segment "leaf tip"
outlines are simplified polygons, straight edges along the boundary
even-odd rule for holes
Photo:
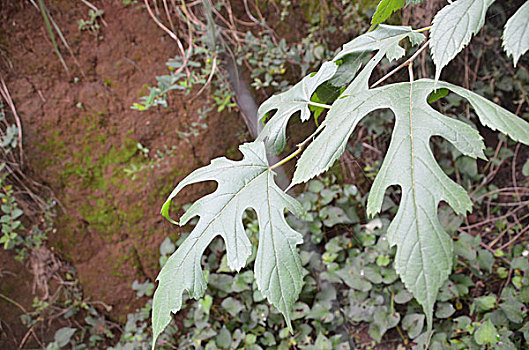
[[[160,214],[166,219],[170,222],[175,225],[178,225],[178,223],[172,219],[169,215],[169,207],[171,202],[172,201],[168,200],[163,205],[160,211]]]

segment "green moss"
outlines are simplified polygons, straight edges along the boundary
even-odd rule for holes
[[[126,177],[125,168],[134,164],[139,166],[146,161],[142,156],[138,154],[137,141],[131,138],[129,132],[122,139],[120,145],[113,145],[109,149],[105,147],[108,143],[108,131],[115,131],[115,127],[107,125],[106,115],[102,111],[95,114],[88,114],[70,123],[71,133],[65,136],[58,130],[50,132],[40,149],[47,154],[42,162],[50,165],[63,165],[56,177],[63,186],[78,186],[100,196],[92,195],[78,210],[82,217],[87,221],[89,226],[106,238],[111,239],[114,233],[119,232],[124,220],[129,228],[142,220],[144,215],[141,203],[126,205],[124,211],[117,210],[118,206],[113,197],[112,193],[134,185]]]
[[[142,268],[139,259],[138,253],[135,247],[130,247],[127,253],[120,255],[117,261],[109,263],[112,267],[112,275],[120,277],[123,275],[120,269],[124,264],[131,265],[135,267],[139,270],[143,269]]]
[[[117,231],[121,225],[121,219],[116,210],[114,205],[110,204],[111,199],[102,197],[97,199],[91,198],[89,200],[89,204],[82,205],[79,211],[88,224],[90,226],[102,235],[109,240],[111,240],[113,233],[117,232]]]
[[[138,223],[144,219],[144,212],[143,207],[141,202],[137,202],[137,203],[130,206],[128,211],[127,212],[127,221],[132,224]]]

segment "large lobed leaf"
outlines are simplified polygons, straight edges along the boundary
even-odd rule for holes
[[[199,216],[200,218],[195,228],[174,254],[170,257],[157,278],[159,284],[153,298],[153,348],[159,335],[171,320],[171,315],[182,308],[182,293],[186,291],[196,300],[205,293],[206,283],[201,266],[201,260],[204,250],[216,236],[220,236],[225,240],[227,255],[227,264],[234,270],[241,270],[251,253],[251,244],[246,234],[242,221],[242,215],[246,209],[253,208],[257,213],[259,225],[259,243],[255,264],[255,276],[259,290],[284,316],[290,328],[291,310],[302,288],[302,266],[295,246],[302,243],[302,236],[287,224],[284,215],[285,208],[298,216],[304,211],[300,204],[281,190],[273,181],[274,173],[269,167],[263,142],[253,142],[239,146],[244,158],[240,161],[234,161],[221,157],[213,160],[210,165],[197,169],[178,184],[162,207],[162,213],[167,219],[171,200],[186,186],[194,183],[213,180],[219,183],[216,191],[196,201],[185,213],[180,220],[180,225],[186,224],[192,217]]]
[[[409,83],[400,83],[363,91],[336,100],[322,125],[322,131],[299,159],[292,183],[301,183],[326,170],[337,160],[344,151],[349,137],[359,122],[369,113],[378,109],[390,109],[395,115],[395,125],[388,151],[370,192],[368,200],[368,214],[373,215],[380,211],[386,189],[394,184],[400,186],[402,194],[399,209],[388,230],[388,241],[397,247],[395,267],[404,283],[423,307],[430,327],[434,303],[439,289],[447,278],[452,268],[452,240],[444,231],[437,218],[437,208],[440,201],[446,201],[459,215],[471,210],[472,203],[465,190],[446,175],[437,164],[429,145],[431,136],[440,136],[448,140],[466,156],[484,158],[483,151],[484,145],[477,131],[465,123],[446,117],[432,108],[427,102],[429,94],[437,87],[446,88],[469,100],[483,124],[507,134],[515,140],[529,145],[529,124],[511,113],[478,95],[465,89],[447,83],[424,79]]]
[[[436,71],[435,80],[439,79],[442,68],[446,66],[470,41],[473,34],[477,34],[483,25],[488,7],[495,1],[493,0],[458,0],[445,7],[434,16],[431,32],[431,42],[430,47],[433,60],[436,66]]]
[[[519,59],[529,48],[529,1],[526,1],[506,23],[503,38],[503,46],[508,55],[513,57],[515,67]]]
[[[267,100],[259,107],[258,114],[259,122],[272,110],[277,110],[274,115],[267,123],[256,140],[264,141],[268,150],[278,153],[282,151],[286,142],[286,126],[291,116],[298,111],[301,113],[301,121],[309,120],[310,113],[309,106],[312,95],[322,84],[328,81],[333,85],[343,82],[349,82],[353,77],[367,53],[378,51],[362,71],[362,79],[355,79],[357,89],[367,89],[369,77],[378,63],[385,57],[391,60],[397,59],[405,55],[405,50],[398,45],[400,41],[408,37],[414,46],[423,41],[425,36],[414,31],[411,27],[381,25],[375,30],[361,35],[345,45],[332,62],[327,62],[322,65],[318,72],[307,76],[293,87],[285,92],[273,96]],[[347,67],[351,69],[352,73],[338,68],[335,62],[344,61]]]

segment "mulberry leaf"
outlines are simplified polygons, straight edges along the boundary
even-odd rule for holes
[[[413,82],[399,83],[362,91],[336,100],[322,125],[322,131],[304,152],[298,162],[292,184],[304,182],[328,169],[344,151],[349,137],[359,122],[370,112],[380,109],[389,109],[395,114],[395,126],[385,159],[370,191],[367,208],[368,214],[373,215],[380,211],[386,189],[394,184],[400,186],[402,195],[398,211],[387,232],[389,243],[397,246],[395,267],[405,285],[423,307],[431,328],[433,308],[439,288],[447,278],[452,268],[453,243],[449,235],[444,231],[437,217],[437,209],[440,201],[446,201],[459,215],[471,210],[472,203],[465,190],[446,175],[437,163],[429,145],[432,136],[441,136],[453,144],[461,153],[474,158],[485,158],[483,153],[484,145],[481,137],[477,131],[467,124],[442,115],[427,103],[428,96],[437,88],[445,88],[467,99],[475,110],[482,124],[505,133],[515,140],[529,145],[529,124],[501,107],[468,90],[445,82],[424,79]]]
[[[216,191],[196,201],[181,218],[179,224],[184,226],[192,217],[199,216],[199,221],[191,233],[163,267],[157,279],[159,283],[153,298],[153,348],[157,338],[171,320],[171,315],[182,308],[182,292],[187,291],[192,298],[199,299],[204,293],[207,285],[201,267],[201,261],[204,251],[215,237],[221,236],[225,242],[227,254],[227,263],[230,268],[238,271],[244,266],[251,253],[251,244],[246,234],[242,220],[242,215],[246,209],[251,208],[257,212],[259,227],[259,242],[255,264],[255,278],[260,291],[284,316],[289,327],[292,313],[292,306],[297,299],[302,287],[302,268],[296,245],[302,243],[302,236],[287,224],[284,214],[285,208],[296,215],[304,213],[301,205],[277,186],[274,181],[274,173],[268,165],[264,144],[260,142],[241,144],[240,149],[244,157],[241,161],[232,161],[223,157],[212,160],[210,165],[197,169],[178,184],[162,207],[162,214],[169,219],[169,207],[172,199],[186,186],[194,183],[213,180],[219,183]]]

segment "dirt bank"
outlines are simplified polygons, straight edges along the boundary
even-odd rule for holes
[[[208,127],[198,137],[180,138],[177,131],[186,131],[187,125],[196,120],[198,111],[203,105],[204,97],[189,103],[182,97],[171,95],[169,109],[157,108],[147,112],[139,112],[129,108],[138,99],[145,84],[155,84],[155,76],[167,73],[165,61],[177,52],[175,43],[156,26],[146,11],[137,6],[126,6],[120,1],[95,1],[95,5],[104,10],[105,23],[97,34],[79,30],[77,20],[87,18],[88,8],[80,1],[47,1],[50,12],[62,30],[79,62],[78,67],[66,50],[62,50],[71,74],[67,74],[54,52],[39,12],[27,2],[9,1],[0,8],[0,41],[5,48],[9,63],[2,66],[2,72],[22,120],[27,172],[53,190],[60,202],[55,233],[49,237],[50,244],[57,253],[71,262],[76,269],[86,294],[113,306],[113,316],[122,315],[132,307],[134,298],[130,285],[136,279],[155,278],[158,267],[158,246],[166,236],[177,231],[158,214],[161,204],[177,182],[192,170],[235,148],[246,129],[236,114],[209,114]],[[206,187],[193,187],[177,199],[183,204],[197,198],[197,192],[205,191]],[[151,151],[146,158],[137,147],[138,143]],[[155,161],[153,156],[159,150],[165,155]],[[172,156],[166,149],[175,148]]]

